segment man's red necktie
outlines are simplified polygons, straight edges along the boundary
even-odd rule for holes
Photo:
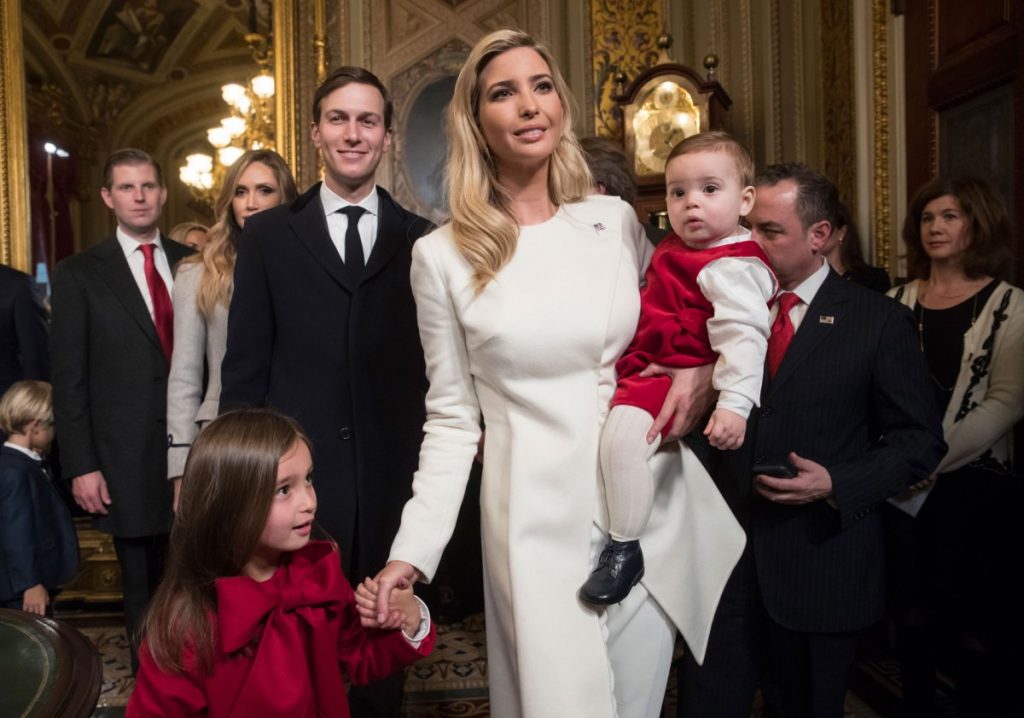
[[[777,297],[778,313],[772,325],[767,347],[767,363],[770,376],[774,377],[795,334],[795,330],[789,315],[791,309],[801,302],[800,298],[793,292],[784,292]]]
[[[169,365],[171,359],[173,344],[173,308],[167,287],[155,265],[154,256],[155,244],[151,243],[139,244],[145,258],[144,270],[153,307],[153,316],[156,331]]]

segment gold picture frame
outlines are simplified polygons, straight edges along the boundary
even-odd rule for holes
[[[29,175],[24,57],[20,0],[0,0],[0,103],[3,113],[3,120],[0,124],[0,262],[26,272],[31,271],[30,212],[29,197]]]

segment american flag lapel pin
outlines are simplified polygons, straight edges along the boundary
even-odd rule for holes
[[[819,315],[819,324],[834,325],[834,317],[830,315]]]

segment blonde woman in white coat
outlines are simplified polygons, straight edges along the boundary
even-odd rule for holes
[[[284,160],[273,150],[252,150],[243,154],[228,170],[214,206],[216,222],[209,232],[207,245],[202,251],[178,263],[172,295],[174,310],[174,345],[168,381],[167,422],[169,437],[168,462],[168,478],[174,481],[174,504],[176,509],[181,476],[192,443],[202,424],[217,417],[221,384],[220,367],[226,348],[228,307],[231,295],[237,244],[247,218],[258,212],[294,199],[297,195],[294,179]],[[207,378],[205,395],[203,390],[204,370]]]
[[[366,594],[358,598],[364,616],[386,611],[390,587],[405,581],[432,578],[457,516],[484,420],[486,427],[481,503],[490,707],[495,717],[656,716],[660,712],[676,629],[680,628],[700,660],[719,596],[744,543],[742,531],[699,463],[675,441],[651,461],[657,480],[656,508],[642,541],[648,574],[623,603],[600,611],[579,601],[576,590],[590,572],[605,541],[606,510],[598,464],[598,437],[615,385],[614,363],[633,336],[639,313],[639,283],[651,249],[631,207],[616,198],[589,196],[593,182],[572,130],[571,97],[548,51],[525,34],[507,30],[486,35],[473,49],[457,81],[450,109],[449,190],[452,222],[415,243],[411,276],[430,384],[420,464],[387,567],[378,576],[377,604]],[[682,374],[673,381],[707,384],[711,374]],[[676,405],[672,404],[652,431],[657,432]]]

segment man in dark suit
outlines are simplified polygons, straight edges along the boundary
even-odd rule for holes
[[[159,166],[142,150],[126,149],[111,154],[105,165],[102,198],[117,220],[115,236],[58,264],[53,276],[51,345],[55,414],[64,476],[70,477],[76,504],[95,515],[97,528],[112,534],[122,574],[126,627],[134,650],[140,618],[160,578],[172,513],[172,487],[166,479],[166,382],[173,338],[173,319],[170,292],[174,265],[193,250],[161,236],[157,226],[166,195]]]
[[[32,277],[5,265],[0,265],[0,397],[16,381],[27,379],[48,381],[50,372],[48,348],[48,330],[45,310],[36,295]]]
[[[409,279],[412,243],[428,229],[429,222],[403,209],[374,180],[376,168],[391,144],[392,103],[381,81],[363,68],[343,67],[334,71],[314,93],[312,138],[323,159],[326,179],[292,202],[248,218],[239,248],[229,320],[227,349],[222,368],[221,408],[270,405],[296,418],[312,439],[319,524],[339,543],[345,573],[354,583],[382,569],[416,470],[424,420],[425,370]],[[385,687],[354,690],[349,698],[354,715],[398,715],[401,699],[401,676]]]
[[[704,667],[688,659],[681,678],[680,716],[749,716],[754,689],[760,679],[768,708],[786,716],[842,716],[847,677],[858,631],[882,619],[885,607],[882,516],[877,510],[886,499],[931,474],[946,449],[910,311],[885,297],[839,278],[818,253],[831,234],[839,201],[834,186],[823,176],[800,164],[774,165],[756,179],[757,201],[748,218],[754,235],[772,261],[783,291],[775,302],[761,407],[752,414],[742,449],[710,456],[713,477],[748,534],[748,545],[720,601]]]

